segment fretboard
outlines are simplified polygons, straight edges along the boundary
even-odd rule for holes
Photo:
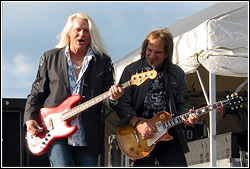
[[[184,121],[188,119],[190,113],[186,113],[182,115],[180,115],[178,116],[162,123],[162,125],[164,129],[169,128],[184,122]],[[194,110],[194,113],[198,116],[200,116],[209,112],[218,108],[222,107],[223,105],[222,101],[218,101],[220,102],[217,102],[211,105],[207,106]]]
[[[102,101],[111,96],[111,93],[108,91],[104,93],[95,97],[94,98],[75,107],[62,114],[62,119],[65,120],[65,121],[74,117],[81,112],[89,108]],[[124,89],[129,86],[131,85],[130,81],[128,81],[124,83],[121,85],[122,90],[123,89]]]

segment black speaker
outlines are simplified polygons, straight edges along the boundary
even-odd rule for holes
[[[23,148],[22,144],[22,137],[21,132],[22,134],[21,121],[21,112],[19,111],[3,111],[2,118],[2,159],[3,165],[4,167],[8,167],[23,166],[23,158],[24,156],[22,148]]]
[[[50,166],[47,153],[44,154],[39,156],[34,155],[30,153],[27,147],[26,141],[25,138],[26,134],[26,130],[24,126],[23,125],[23,118],[26,100],[27,99],[21,99],[3,98],[2,101],[2,157],[2,166],[5,167],[12,167],[29,166],[33,167],[40,166],[38,167],[46,166]]]

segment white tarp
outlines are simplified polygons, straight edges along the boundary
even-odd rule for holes
[[[207,20],[198,26],[174,38],[175,47],[174,48],[173,58],[173,62],[177,64],[187,73],[193,73],[199,66],[201,64],[211,73],[218,75],[230,76],[239,77],[248,77],[248,3],[242,3],[241,2],[242,6],[236,7],[239,9],[232,9],[233,3],[223,3],[224,5],[221,6],[227,13],[218,15],[211,18]],[[193,20],[195,16],[193,16],[188,18],[185,22],[190,21],[189,24]],[[208,8],[212,11],[214,5]],[[225,10],[227,8],[233,11]]]
[[[173,62],[181,67],[187,74],[192,73],[202,64],[209,72],[218,75],[241,77],[248,77],[248,2],[219,2],[197,13],[185,18],[176,21],[169,27],[174,36],[174,42],[175,44],[173,56]],[[125,66],[130,63],[140,58],[140,54],[141,48],[139,47],[116,62],[115,63],[116,81],[118,81]]]

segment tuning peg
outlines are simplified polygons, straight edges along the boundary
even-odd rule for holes
[[[234,110],[234,107],[231,107],[231,110]]]
[[[146,67],[145,68],[146,71],[150,71],[152,69],[148,66]]]
[[[227,95],[226,97],[228,100],[229,96],[229,95]]]
[[[234,107],[237,109],[240,107],[236,106]]]
[[[240,108],[243,108],[243,105],[240,105]]]

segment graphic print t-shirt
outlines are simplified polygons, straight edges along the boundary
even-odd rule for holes
[[[166,91],[163,90],[164,86],[164,80],[163,74],[164,76],[164,71],[159,69],[157,78],[153,80],[150,87],[148,92],[147,93],[144,101],[143,108],[142,117],[149,119],[155,116],[158,112],[162,111],[166,111],[168,110],[167,103],[167,95]]]

